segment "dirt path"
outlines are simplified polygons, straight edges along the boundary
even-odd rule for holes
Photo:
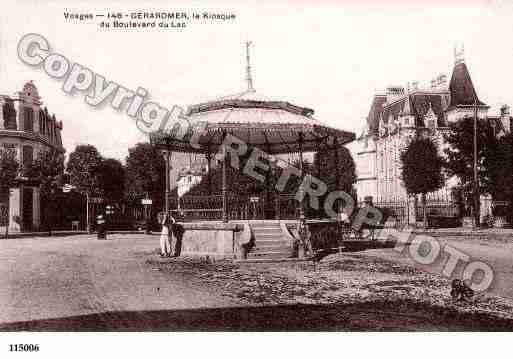
[[[144,263],[154,250],[158,240],[154,237],[114,236],[113,240],[101,241],[85,236],[61,238],[15,239],[0,242],[0,283],[1,323],[64,317],[105,312],[184,309],[238,305],[235,301],[216,295],[214,288],[205,288],[191,280],[185,281],[177,272],[172,279]]]
[[[0,306],[0,330],[253,330],[513,330],[513,302],[494,297],[484,297],[472,303],[453,303],[449,295],[449,282],[436,275],[378,257],[387,253],[370,252],[331,255],[318,263],[237,264],[227,261],[208,263],[195,259],[161,259],[156,253],[158,238],[153,236],[118,235],[107,241],[99,241],[88,236],[23,239],[0,241]]]

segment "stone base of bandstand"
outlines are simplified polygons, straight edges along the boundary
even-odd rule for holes
[[[219,259],[244,259],[245,255],[245,247],[251,242],[251,234],[249,224],[241,221],[236,223],[228,222],[228,223],[213,221],[204,221],[206,222],[178,223],[182,233],[179,239],[181,249],[180,256],[188,256]]]
[[[475,229],[476,227],[476,223],[475,217],[467,216],[462,218],[462,227],[465,228],[470,228]]]

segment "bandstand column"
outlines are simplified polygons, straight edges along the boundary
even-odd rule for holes
[[[334,156],[335,164],[336,170],[335,168],[336,178],[336,182],[337,190],[341,189],[340,188],[340,182],[339,163],[338,145],[338,141],[335,137],[334,142],[334,149],[335,151]]]
[[[265,202],[263,208],[263,212],[264,219],[270,219],[267,215],[272,209],[273,204],[271,202],[271,193],[270,186],[271,182],[270,179],[270,175],[272,170],[270,160],[269,162],[269,169],[266,171],[265,176]],[[266,148],[268,159],[270,159],[270,154],[271,150],[270,146],[268,142],[266,142]]]
[[[169,215],[169,204],[170,184],[170,150],[169,147],[165,154],[165,187],[166,185],[165,192],[165,213]]]
[[[207,172],[208,186],[209,196],[213,195],[212,194],[212,188],[211,169],[211,153],[209,149],[208,151],[205,156],[206,156],[207,164]]]
[[[320,179],[321,177],[321,165],[320,161],[321,157],[321,140],[318,140],[317,143],[317,158],[318,158],[317,162],[317,166],[316,171],[317,169],[317,178]]]
[[[305,217],[303,204],[304,200],[303,177],[304,173],[303,158],[303,134],[299,132],[299,137],[298,141],[299,147],[299,155],[300,183],[298,191],[300,196],[301,200],[299,204],[299,213],[301,220]]]
[[[226,157],[227,152],[224,144],[226,136],[226,132],[223,133],[222,162],[222,199],[223,203],[222,210],[222,221],[226,223],[227,221],[228,223],[228,216],[227,212],[228,208],[227,203],[227,177],[226,179],[227,173],[226,165],[227,159],[227,155]]]
[[[340,191],[340,181],[339,162],[338,145],[338,141],[336,137],[334,140],[334,156],[335,168],[336,182],[335,180],[336,187],[336,191]],[[336,207],[337,213],[341,211],[340,205]]]

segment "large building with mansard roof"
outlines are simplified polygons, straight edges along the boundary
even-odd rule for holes
[[[62,127],[62,121],[58,121],[54,114],[50,114],[46,107],[44,107],[34,82],[30,81],[25,84],[21,90],[12,96],[0,95],[0,148],[9,149],[16,152],[18,162],[22,165],[29,163],[42,153],[51,149],[55,149],[64,153],[61,135]],[[18,184],[15,188],[11,188],[8,196],[0,197],[0,209],[8,213],[9,221],[9,230],[13,232],[38,230],[41,224],[40,196],[39,183],[29,178],[25,178],[20,175],[17,180]]]
[[[366,121],[366,128],[358,138],[356,162],[357,162],[357,189],[358,197],[372,196],[377,202],[391,202],[407,200],[407,194],[401,180],[400,154],[417,131],[436,139],[442,152],[446,145],[443,139],[443,133],[449,130],[448,124],[474,115],[474,110],[476,105],[478,118],[486,118],[495,126],[498,136],[511,131],[511,119],[508,106],[504,105],[498,115],[489,114],[489,107],[479,99],[471,79],[469,71],[460,52],[457,56],[450,80],[444,75],[439,75],[425,88],[421,88],[415,82],[406,87],[390,85],[384,93],[375,94]],[[451,188],[457,184],[457,180],[453,178],[448,179],[443,189],[429,195],[427,199],[451,201]]]

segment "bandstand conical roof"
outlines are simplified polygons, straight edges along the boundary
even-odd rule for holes
[[[355,134],[328,126],[315,118],[313,109],[295,105],[288,102],[269,98],[258,93],[253,89],[248,58],[248,89],[238,94],[216,98],[210,101],[189,106],[186,113],[186,117],[190,124],[185,136],[179,131],[168,133],[155,133],[149,136],[153,145],[173,151],[202,153],[218,151],[226,135],[233,135],[250,146],[254,146],[270,154],[282,154],[298,152],[311,152],[341,146],[355,139]]]
[[[187,118],[191,123],[185,136],[178,137],[175,133],[164,134],[156,133],[150,136],[151,142],[159,147],[165,147],[172,151],[205,153],[218,151],[226,133],[234,136],[251,146],[255,146],[264,151],[271,154],[281,154],[299,152],[301,145],[303,152],[316,151],[325,148],[332,148],[336,145],[341,146],[355,139],[356,134],[331,127],[313,117],[314,111],[309,108],[297,106],[285,101],[278,101],[266,98],[254,91],[250,90],[240,94],[223,97],[216,100],[190,106],[186,113]],[[195,134],[194,147],[190,142]]]

